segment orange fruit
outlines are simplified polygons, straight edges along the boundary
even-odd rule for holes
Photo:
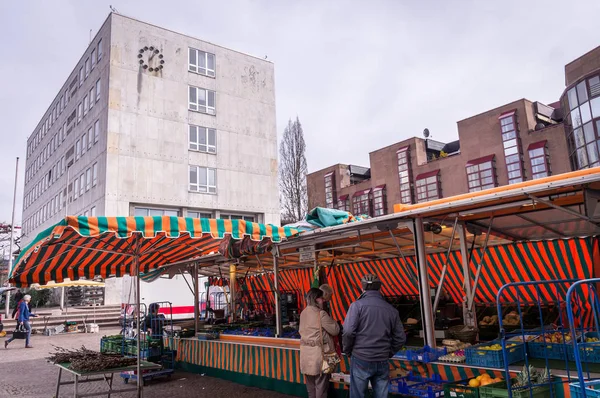
[[[479,379],[478,381],[475,377],[475,379],[471,379],[469,382],[469,386],[472,387],[479,387],[481,385]]]

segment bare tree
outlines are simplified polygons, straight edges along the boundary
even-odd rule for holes
[[[298,117],[294,122],[290,119],[284,131],[282,141],[280,145],[280,154],[279,179],[282,213],[282,221],[287,222],[292,222],[301,220],[305,215],[307,211],[307,186],[306,182],[307,168],[307,163],[305,155],[306,146],[305,144],[302,127]]]

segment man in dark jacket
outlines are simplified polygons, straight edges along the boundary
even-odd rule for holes
[[[376,275],[368,274],[361,281],[363,293],[359,299],[351,304],[345,319],[343,333],[343,350],[351,359],[351,375],[350,398],[365,398],[370,380],[376,398],[388,397],[389,375],[389,359],[406,343],[406,336],[397,310],[384,300],[380,292],[381,282]]]

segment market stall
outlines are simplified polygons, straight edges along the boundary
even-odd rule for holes
[[[596,212],[598,197],[595,193],[600,187],[600,171],[591,169],[481,192],[396,209],[396,214],[306,232],[277,245],[274,257],[243,257],[236,264],[240,277],[236,284],[246,286],[248,297],[265,291],[280,292],[289,288],[288,283],[305,291],[310,284],[316,267],[320,269],[321,279],[333,285],[335,291],[332,312],[337,319],[343,319],[347,307],[358,294],[358,280],[366,271],[380,273],[390,297],[419,297],[417,335],[423,339],[419,343],[433,348],[440,344],[452,325],[436,322],[444,301],[458,307],[462,323],[483,329],[487,327],[492,340],[511,327],[545,325],[546,313],[537,318],[522,311],[539,299],[537,289],[520,285],[512,295],[501,298],[502,307],[499,315],[495,308],[498,290],[507,283],[536,280],[590,278],[597,275],[600,258],[596,236],[599,231]],[[287,342],[282,347],[279,339],[232,341],[222,334],[218,340],[183,339],[176,341],[179,364],[185,369],[206,372],[285,392],[303,394],[302,379],[297,371],[298,351]],[[464,359],[459,363],[446,363],[434,358],[425,363],[413,360],[392,359],[390,363],[393,369],[412,370],[426,378],[437,374],[443,381],[457,381],[492,372],[490,379],[522,376],[523,360],[499,362],[505,353],[499,340],[485,349],[493,360],[489,366]],[[551,384],[543,393],[569,394],[569,382],[573,380],[575,364],[531,362],[540,369],[542,384]],[[216,260],[200,265],[200,273],[221,280],[230,278],[229,262]],[[556,291],[551,288],[540,288],[539,293],[548,314],[555,314],[552,304]],[[279,294],[273,294],[272,299],[262,300],[281,320]],[[544,378],[542,368],[547,368],[556,379]],[[513,349],[527,355],[524,344]],[[276,325],[275,330],[281,336],[285,325]],[[342,363],[341,372],[346,372],[348,363]]]
[[[139,276],[167,264],[173,264],[219,253],[228,258],[232,248],[242,253],[263,253],[269,250],[273,243],[294,235],[296,230],[238,220],[216,220],[170,217],[69,217],[39,234],[33,242],[22,251],[10,276],[10,282],[20,287],[29,286],[35,283],[44,285],[52,281],[61,284],[67,277],[72,281],[84,278],[90,280],[97,277],[106,278],[127,275]],[[137,375],[142,374],[140,320],[140,277],[136,281],[135,307],[137,312],[136,337]],[[140,377],[137,384],[138,397],[142,395],[142,385]]]

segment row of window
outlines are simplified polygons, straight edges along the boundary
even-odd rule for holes
[[[98,163],[94,163],[91,167],[87,168],[79,177],[75,176],[73,182],[69,184],[68,193],[69,191],[69,202],[75,201],[78,197],[82,197],[84,193],[88,191],[92,188],[97,186],[98,180]]]
[[[93,69],[101,60],[103,56],[103,52],[102,39],[92,48],[91,54],[84,63],[79,72],[79,79],[76,77],[66,89],[64,94],[59,97],[57,102],[51,109],[45,117],[38,131],[32,138],[28,144],[27,155],[30,156],[35,150],[55,122],[65,109],[77,90],[78,86],[82,86],[85,80]],[[88,101],[94,97],[90,96]],[[98,83],[95,84],[97,88]],[[95,95],[99,97],[100,94]]]
[[[179,210],[173,209],[149,208],[137,207],[134,210],[134,216],[161,216],[178,217],[182,214]],[[214,218],[213,212],[205,210],[188,210],[186,216],[190,218]],[[221,213],[219,217],[220,219],[241,220],[255,222],[255,217],[250,215],[232,214],[227,214]]]
[[[64,193],[62,191],[52,199],[49,203],[45,205],[37,212],[23,222],[22,229],[24,235],[27,235],[48,219],[61,211],[65,204],[63,202]],[[83,216],[89,216],[96,217],[96,207],[95,205],[81,214]]]
[[[386,214],[386,189],[385,185],[374,188],[373,190],[369,189],[364,191],[360,191],[354,194],[352,198],[352,213],[355,215],[366,215],[374,217],[384,215]],[[349,195],[342,195],[337,200],[337,209],[350,212],[350,199]]]
[[[25,175],[25,182],[28,183],[36,174],[40,170],[44,164],[60,146],[66,140],[67,136],[73,129],[75,125],[74,118],[69,117],[52,137],[47,145],[42,150],[38,156],[34,159],[26,170]],[[101,98],[101,81],[99,78],[90,90],[89,95],[86,94],[83,101],[78,104],[76,112],[77,118],[76,124],[80,124],[85,116]],[[99,135],[99,122],[96,121],[98,132]],[[73,114],[75,115],[75,110]]]
[[[600,76],[594,76],[585,79],[567,91],[563,104],[563,109],[568,109],[569,111],[566,117],[567,123],[568,141],[570,153],[571,165],[574,170],[592,167],[600,166]]]
[[[94,124],[88,128],[87,132],[83,134],[81,138],[76,141],[75,147],[68,150],[65,156],[63,156],[52,166],[48,172],[44,174],[38,183],[33,186],[25,195],[24,202],[24,208],[27,208],[31,205],[51,186],[66,172],[67,167],[70,167],[71,158],[75,153],[75,162],[99,141],[100,131],[100,121],[96,120]],[[33,173],[26,172],[26,183],[33,177]]]

